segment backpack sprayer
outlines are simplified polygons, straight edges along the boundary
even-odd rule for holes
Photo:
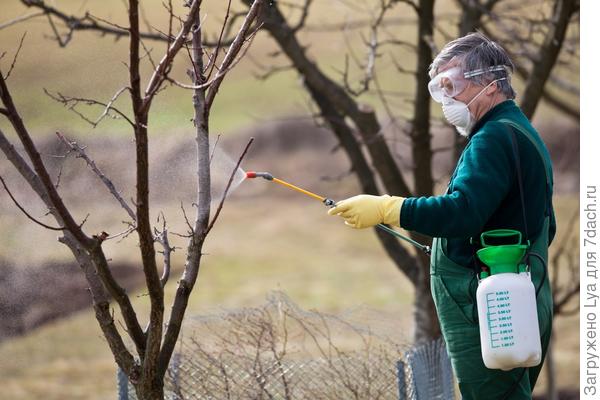
[[[246,178],[255,178],[260,177],[268,181],[277,183],[283,186],[301,193],[320,201],[328,207],[333,207],[337,204],[333,199],[321,196],[309,191],[296,186],[277,178],[273,177],[273,175],[267,172],[260,172],[248,171],[246,174]],[[408,237],[403,235],[383,224],[379,224],[375,227],[411,244],[420,250],[429,255],[431,254],[431,250],[430,246],[424,245]]]

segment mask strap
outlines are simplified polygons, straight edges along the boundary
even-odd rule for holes
[[[508,78],[504,77],[502,78],[501,78],[494,80],[484,87],[467,105],[467,107],[475,100],[492,84],[499,81],[505,80]]]

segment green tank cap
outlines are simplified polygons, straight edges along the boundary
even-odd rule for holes
[[[490,270],[490,275],[505,273],[517,273],[521,272],[520,264],[528,248],[528,245],[521,245],[522,235],[519,231],[506,229],[500,229],[485,232],[481,234],[481,243],[483,248],[477,251],[477,256]],[[496,245],[493,243],[502,243]]]
[[[520,231],[508,229],[497,229],[484,232],[480,235],[481,245],[485,247],[504,245],[520,245],[522,241],[522,235]]]
[[[518,266],[529,246],[523,245],[501,245],[499,246],[492,246],[481,249],[477,251],[477,255],[480,260],[489,267],[491,275],[502,273],[518,273],[519,271]]]

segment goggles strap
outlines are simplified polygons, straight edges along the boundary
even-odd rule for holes
[[[471,78],[475,76],[481,75],[485,73],[501,71],[507,71],[507,67],[503,65],[499,65],[490,67],[484,68],[482,68],[470,71],[464,72],[463,77],[466,78]]]

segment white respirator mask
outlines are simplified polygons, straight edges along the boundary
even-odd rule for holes
[[[505,77],[494,80],[487,85],[467,104],[454,99],[453,97],[461,93],[468,85],[468,78],[494,71],[507,70],[506,66],[497,66],[486,69],[472,71],[461,74],[461,67],[455,67],[445,71],[435,76],[427,86],[434,101],[441,103],[443,113],[448,122],[455,126],[458,132],[463,136],[468,136],[476,121],[475,120],[468,108],[489,86],[496,82],[508,79]]]

